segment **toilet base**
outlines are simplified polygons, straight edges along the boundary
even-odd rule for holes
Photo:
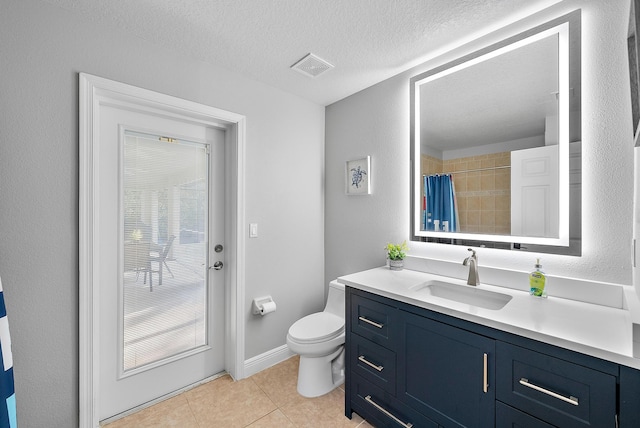
[[[331,391],[344,382],[344,346],[340,346],[338,350],[327,356],[323,357],[306,357],[300,356],[297,389],[299,394],[309,398],[321,396]]]

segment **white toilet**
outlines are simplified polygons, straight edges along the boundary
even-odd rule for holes
[[[316,397],[327,393],[344,382],[344,353],[345,331],[345,287],[334,280],[330,282],[327,301],[324,311],[308,315],[295,322],[289,329],[287,337],[287,345],[292,352],[300,355],[297,390],[304,397]]]

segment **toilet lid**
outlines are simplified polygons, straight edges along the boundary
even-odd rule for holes
[[[289,330],[289,334],[295,341],[302,342],[313,342],[326,340],[337,336],[344,331],[344,319],[331,313],[325,312],[319,312],[304,317],[293,324]]]

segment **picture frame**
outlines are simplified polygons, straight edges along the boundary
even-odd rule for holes
[[[359,159],[347,161],[345,165],[345,193],[348,195],[367,195],[371,194],[371,161],[370,156],[366,156],[366,157]]]

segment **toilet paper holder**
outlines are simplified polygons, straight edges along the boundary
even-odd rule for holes
[[[276,308],[273,300],[271,296],[266,296],[262,297],[253,299],[252,310],[253,315],[264,315],[271,312],[274,312]]]

